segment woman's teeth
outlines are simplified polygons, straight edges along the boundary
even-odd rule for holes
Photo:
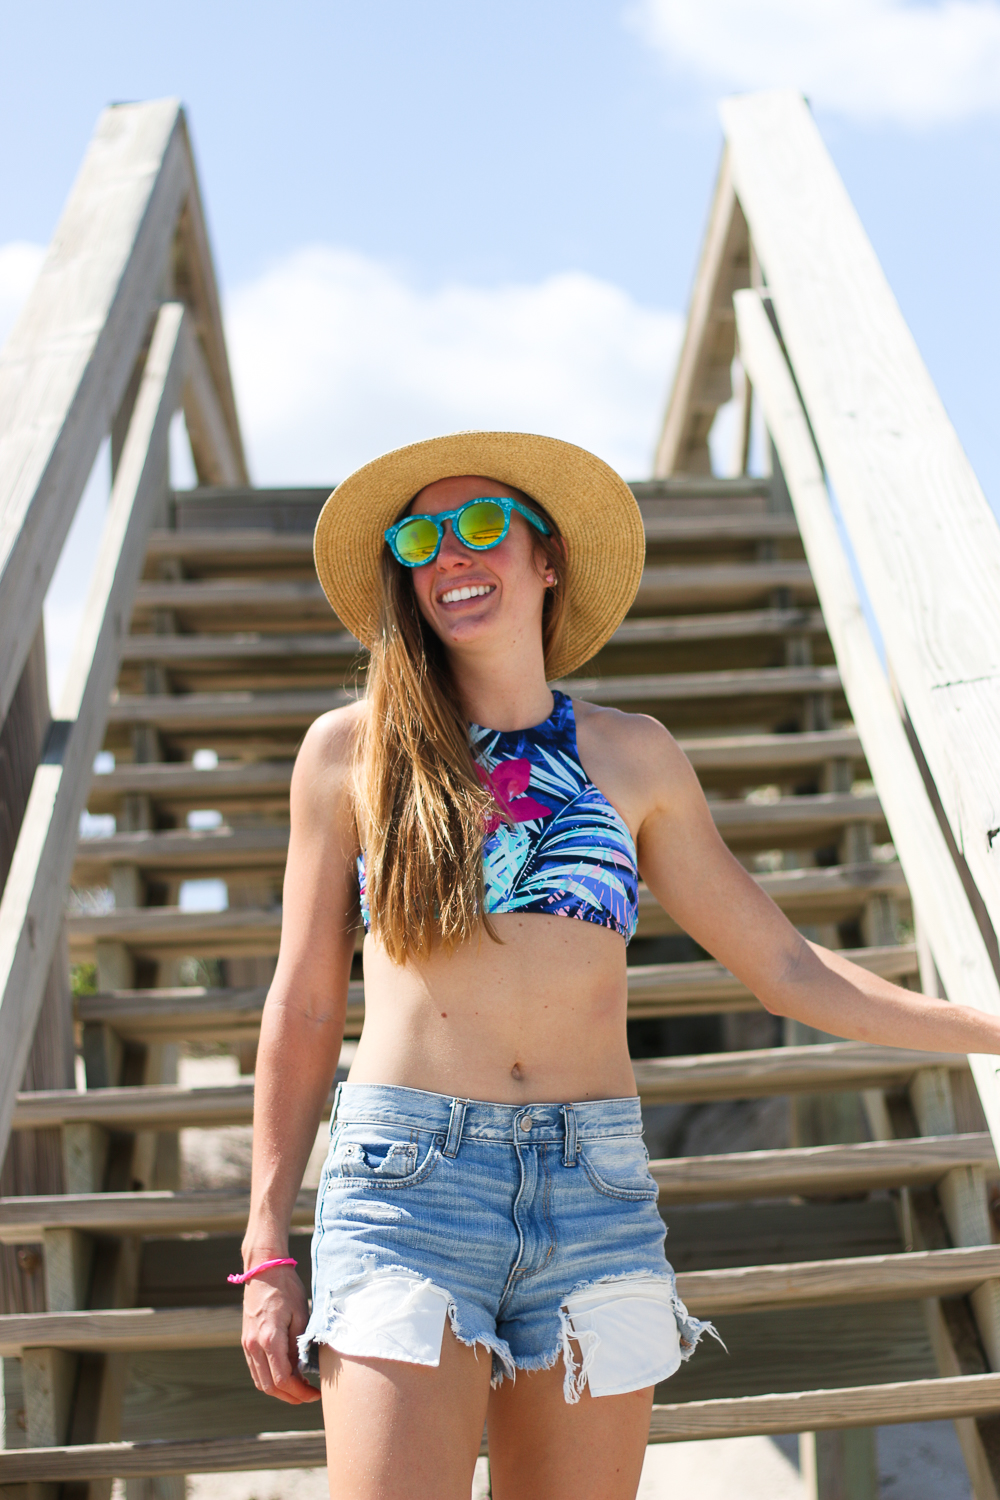
[[[488,594],[493,591],[493,586],[481,585],[479,586],[466,586],[450,590],[441,595],[441,602],[445,604]]]

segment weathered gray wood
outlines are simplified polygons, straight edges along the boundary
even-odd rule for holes
[[[747,214],[800,389],[858,559],[901,694],[953,831],[996,927],[1000,927],[1000,786],[996,747],[1000,733],[1000,609],[995,582],[1000,574],[1000,532],[849,198],[802,99],[789,91],[728,100],[722,109],[737,191]]]
[[[685,335],[655,456],[654,474],[709,474],[712,468],[706,440],[716,411],[731,395],[729,367],[733,356],[734,342],[731,314],[726,318],[734,284],[749,284],[749,252],[746,223],[734,193],[727,155],[724,153],[687,319]],[[734,276],[738,262],[745,262],[745,275]]]
[[[199,338],[195,335],[191,339],[182,398],[186,424],[199,477],[212,483],[234,483],[245,476],[245,467],[234,404],[230,395],[231,410],[227,411],[220,396]],[[228,384],[228,365],[224,376]]]
[[[691,1203],[823,1193],[860,1192],[893,1186],[933,1184],[957,1166],[984,1166],[996,1172],[996,1159],[990,1137],[986,1133],[853,1145],[765,1151],[653,1161],[650,1168],[666,1203]],[[0,1243],[37,1242],[46,1228],[74,1228],[95,1233],[118,1234],[182,1233],[193,1228],[208,1231],[240,1230],[245,1226],[249,1198],[238,1192],[184,1192],[152,1191],[0,1200]],[[308,1224],[314,1211],[314,1192],[300,1192],[291,1218],[294,1225]]]
[[[175,225],[184,202],[196,202],[194,171],[183,113],[175,100],[116,106],[103,113],[33,291],[0,357],[0,723],[4,718],[41,617],[42,602],[98,448],[118,410],[171,271]],[[215,297],[211,263],[198,266],[199,286]],[[217,371],[225,362],[224,345],[212,352]]]
[[[76,828],[85,800],[92,762],[102,738],[109,695],[117,665],[117,643],[141,566],[145,538],[162,495],[170,420],[179,392],[183,357],[183,308],[170,303],[159,313],[129,434],[115,481],[85,611],[56,719],[35,778],[0,906],[0,1148],[5,1147],[16,1088],[21,1081],[47,973],[62,918],[60,894],[67,886]]]
[[[197,952],[203,958],[276,953],[281,925],[281,908],[241,908],[209,913],[188,912],[175,908],[146,908],[73,916],[66,921],[72,961],[92,961],[98,944],[118,942],[157,957],[183,952]],[[908,890],[898,864],[873,862],[867,865],[783,870],[754,876],[762,889],[795,921],[836,920],[860,913],[872,896],[883,892],[904,901]],[[674,934],[680,931],[676,923],[666,914],[644,886],[639,887],[639,936]]]
[[[689,1441],[764,1433],[771,1434],[867,1424],[875,1425],[938,1420],[964,1415],[994,1413],[1000,1405],[1000,1376],[991,1374],[796,1393],[653,1406],[649,1442]],[[0,1483],[9,1484],[31,1481],[180,1473],[209,1473],[323,1467],[326,1461],[325,1436],[321,1432],[271,1432],[249,1437],[76,1445],[72,1447],[11,1450],[0,1454]]]
[[[923,1066],[965,1070],[966,1057],[914,1052],[859,1043],[846,1042],[814,1046],[643,1060],[634,1064],[636,1083],[644,1103],[755,1097],[808,1090],[898,1086],[909,1082]],[[43,1129],[74,1123],[98,1124],[110,1129],[163,1129],[251,1123],[253,1116],[253,1082],[192,1088],[168,1085],[105,1088],[86,1091],[54,1090],[19,1093],[12,1123],[13,1130]]]
[[[942,833],[876,654],[831,511],[828,495],[802,407],[761,300],[755,292],[743,292],[736,302],[742,345],[781,460],[843,676],[844,685],[901,862],[922,917],[938,969],[951,998],[1000,1016],[1000,991],[992,960]],[[994,1057],[971,1059],[974,1073],[993,1136],[1000,1141],[1000,1098]]]
[[[689,1203],[778,1196],[867,1191],[891,1186],[935,1184],[953,1167],[982,1165],[995,1172],[995,1153],[988,1133],[922,1138],[912,1140],[824,1146],[672,1159],[651,1162],[651,1171],[660,1188],[660,1198],[668,1203]]]
[[[108,878],[113,867],[180,872],[187,878],[213,870],[283,866],[287,852],[288,828],[280,825],[260,824],[209,830],[123,833],[87,840],[79,844],[73,874],[79,885],[95,885]],[[785,840],[829,834],[833,838],[845,825],[883,823],[877,795],[821,794],[779,799],[772,802],[714,801],[710,808],[717,827],[731,845],[751,838],[764,847],[779,847]]]
[[[1000,1247],[977,1248],[680,1273],[677,1292],[697,1316],[714,1317],[727,1313],[775,1307],[830,1306],[964,1294],[1000,1271]],[[19,1357],[29,1348],[50,1348],[78,1352],[91,1351],[196,1350],[239,1345],[243,1312],[236,1306],[175,1309],[131,1308],[116,1310],[71,1311],[0,1316],[0,1356]]]
[[[76,1004],[77,1019],[85,1026],[105,1026],[124,1040],[141,1041],[183,1038],[200,1040],[253,1039],[257,1035],[267,987],[248,989],[207,990],[195,987],[177,989],[135,990],[78,997]],[[628,1018],[697,1015],[759,1010],[759,1002],[721,964],[709,960],[690,963],[635,966],[628,970]],[[917,956],[913,945],[893,945],[883,949],[851,949],[852,962],[897,982],[918,974]],[[364,1019],[363,985],[355,982],[349,986],[345,1036],[359,1035]],[[79,1149],[92,1155],[93,1144],[81,1141]]]

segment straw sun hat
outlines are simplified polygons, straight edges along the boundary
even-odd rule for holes
[[[384,545],[383,533],[421,489],[439,479],[467,474],[486,477],[520,490],[541,504],[556,522],[568,545],[569,589],[563,629],[548,672],[558,678],[586,663],[613,634],[635,597],[644,562],[644,531],[639,509],[627,485],[607,464],[583,448],[545,436],[508,432],[463,432],[422,441],[390,452],[359,468],[339,485],[326,502],[316,525],[313,556],[320,582],[339,619],[366,645],[372,644],[378,625],[380,594],[379,561]]]

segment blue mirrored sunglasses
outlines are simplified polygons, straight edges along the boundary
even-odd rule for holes
[[[407,516],[396,522],[383,533],[398,563],[414,569],[431,562],[438,554],[444,535],[444,522],[451,520],[454,533],[465,546],[476,551],[484,551],[498,546],[508,534],[512,510],[516,511],[542,534],[550,535],[550,528],[534,513],[514,498],[493,496],[470,499],[456,509],[438,513]]]

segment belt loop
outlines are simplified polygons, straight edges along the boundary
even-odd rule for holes
[[[462,1136],[465,1115],[469,1101],[465,1099],[460,1099],[456,1097],[452,1101],[447,1137],[443,1152],[444,1157],[453,1158],[457,1156]]]
[[[564,1125],[564,1149],[563,1164],[567,1167],[575,1167],[577,1163],[577,1124],[576,1113],[571,1103],[561,1106]]]

